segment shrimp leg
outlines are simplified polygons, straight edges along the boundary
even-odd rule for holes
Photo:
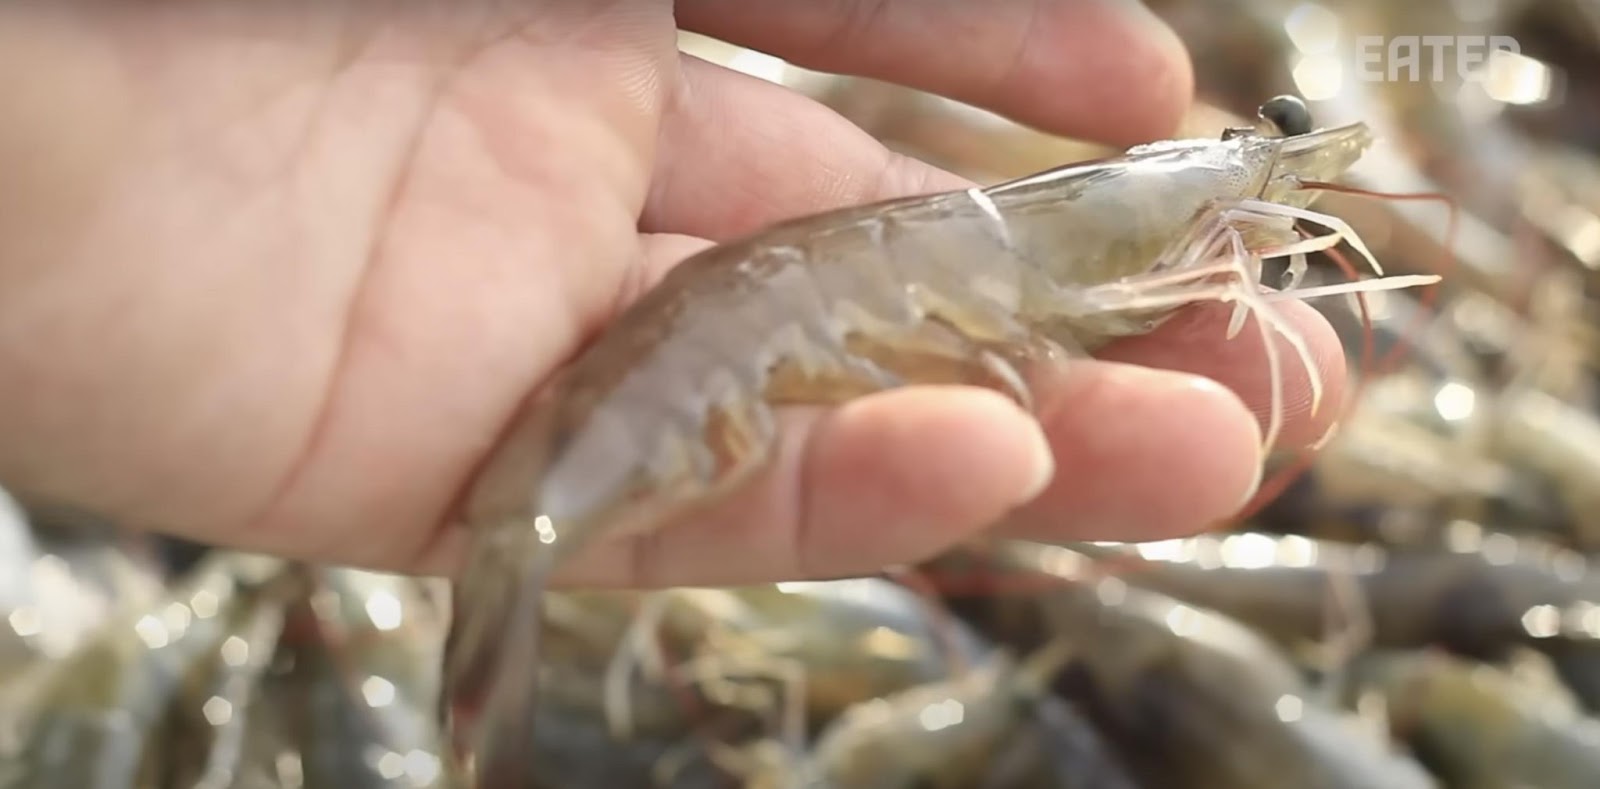
[[[1006,395],[1026,411],[1034,412],[1041,365],[1055,364],[1069,355],[1066,349],[1041,335],[1018,331],[1017,338],[985,338],[999,322],[985,323],[987,316],[977,311],[951,319],[935,313],[908,330],[853,340],[849,346],[852,352],[904,377],[926,384],[963,384],[992,389]],[[977,333],[967,328],[975,325],[982,327]]]
[[[1375,271],[1382,271],[1346,224],[1316,213],[1250,199],[1216,201],[1191,232],[1162,257],[1173,263],[1157,265],[1150,274],[1139,275],[1074,293],[1065,291],[1059,294],[1065,314],[1082,315],[1102,311],[1151,309],[1192,303],[1205,296],[1234,303],[1258,317],[1268,364],[1271,396],[1268,428],[1263,435],[1263,446],[1272,446],[1281,430],[1283,418],[1283,377],[1277,348],[1270,335],[1275,333],[1289,343],[1309,380],[1312,412],[1319,410],[1322,397],[1322,381],[1305,338],[1272,309],[1260,283],[1261,260],[1286,256],[1294,261],[1307,252],[1328,248],[1343,240],[1350,243],[1369,260]],[[1328,226],[1332,232],[1308,239],[1251,247],[1244,237],[1249,230],[1277,234],[1292,228],[1292,219],[1303,219]],[[1378,280],[1351,283],[1320,289],[1318,295],[1409,286],[1411,281]],[[1237,313],[1230,322],[1229,335],[1235,334],[1242,324]],[[1226,282],[1207,286],[1199,284],[1216,276],[1228,277]],[[1195,265],[1216,257],[1215,263]]]
[[[1263,436],[1263,446],[1273,446],[1281,429],[1283,380],[1278,350],[1270,338],[1269,327],[1291,345],[1309,378],[1313,412],[1320,404],[1323,386],[1312,355],[1303,338],[1267,305],[1260,295],[1260,255],[1246,246],[1243,231],[1252,227],[1284,233],[1283,218],[1220,201],[1207,211],[1208,216],[1196,223],[1195,231],[1175,244],[1163,258],[1174,261],[1175,267],[1157,265],[1153,274],[1136,276],[1075,293],[1062,292],[1063,309],[1070,314],[1086,314],[1103,310],[1136,309],[1187,304],[1198,300],[1194,282],[1221,275],[1230,276],[1230,281],[1213,287],[1215,299],[1234,301],[1256,315],[1261,324],[1263,344],[1267,356],[1271,393],[1269,424]],[[1292,245],[1275,248],[1280,255],[1292,254],[1298,250]],[[1197,266],[1192,264],[1215,257],[1215,264]]]

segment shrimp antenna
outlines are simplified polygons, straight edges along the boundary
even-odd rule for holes
[[[1442,260],[1433,267],[1435,273],[1446,276],[1454,272],[1456,265],[1455,241],[1459,222],[1459,204],[1446,194],[1435,192],[1386,192],[1328,182],[1314,181],[1300,181],[1301,188],[1355,195],[1387,200],[1439,202],[1444,204],[1448,211],[1446,233],[1441,255]],[[1435,305],[1441,284],[1426,286],[1418,300],[1423,309],[1414,316],[1401,336],[1401,341],[1388,351],[1377,367],[1386,373],[1392,372],[1402,361],[1411,344],[1407,337],[1421,329],[1421,324],[1436,313]],[[1365,328],[1370,331],[1370,324]]]
[[[1376,374],[1391,374],[1402,361],[1411,344],[1409,337],[1420,330],[1424,321],[1435,313],[1434,305],[1440,284],[1427,285],[1419,301],[1423,307],[1401,334],[1401,340],[1375,363],[1374,333],[1369,305],[1364,292],[1354,292],[1362,327],[1362,351],[1354,390],[1344,403],[1345,415],[1359,402],[1367,382]],[[1456,202],[1443,193],[1421,192],[1409,193],[1383,192],[1327,182],[1301,181],[1302,188],[1395,200],[1442,202],[1448,209],[1448,221],[1442,261],[1434,270],[1442,274],[1453,271],[1455,263],[1454,242],[1460,209]],[[1312,468],[1318,451],[1333,437],[1339,422],[1335,422],[1325,437],[1312,446],[1301,450],[1295,460],[1263,483],[1251,501],[1234,516],[1231,524],[1249,520]],[[1360,276],[1348,259],[1334,247],[1324,251],[1352,282]]]

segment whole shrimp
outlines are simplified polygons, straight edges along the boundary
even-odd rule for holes
[[[941,680],[983,660],[992,647],[976,633],[946,614],[927,610],[925,601],[906,588],[878,578],[858,578],[819,582],[805,582],[738,589],[733,592],[761,618],[760,623],[743,631],[746,638],[774,660],[794,665],[802,679],[807,727],[823,724],[863,698],[878,698],[916,685]]]
[[[1337,611],[1371,630],[1362,636],[1367,645],[1386,648],[1443,647],[1477,659],[1500,660],[1514,647],[1531,646],[1540,649],[1595,643],[1596,635],[1583,622],[1588,611],[1600,609],[1600,579],[1580,554],[1532,538],[1485,530],[1459,520],[1446,530],[1444,546],[1387,551],[1291,536],[1280,538],[1250,532],[1143,544],[1136,549],[1080,544],[1070,550],[1095,559],[1127,583],[1219,611],[1289,646],[1325,639],[1328,604],[1357,609]],[[1350,585],[1342,591],[1336,587],[1345,579]]]
[[[1066,637],[1074,649],[1073,659],[1054,686],[1083,711],[1145,785],[1167,789],[1234,789],[1296,787],[1300,789],[1438,789],[1419,764],[1362,730],[1338,709],[1319,701],[1297,666],[1256,630],[1219,612],[1190,605],[1102,574],[1082,553],[1033,543],[1002,541],[986,552],[952,552],[930,564],[936,577],[953,578],[959,571],[995,582],[1027,582],[1027,596],[998,595],[996,587],[963,589],[962,596],[974,595],[966,614],[1005,643],[1029,644]]]
[[[1372,143],[1363,123],[1315,131],[1303,103],[1283,96],[1262,106],[1260,127],[1231,129],[1218,139],[1165,141],[1132,148],[1123,157],[1061,168],[994,186],[892,201],[796,220],[689,257],[619,318],[518,415],[461,504],[461,517],[474,532],[468,568],[456,584],[455,613],[444,659],[445,711],[466,768],[491,785],[512,784],[525,766],[517,756],[530,735],[517,726],[534,697],[541,590],[559,564],[599,538],[653,531],[731,492],[769,466],[778,443],[777,406],[836,404],[873,391],[910,384],[961,383],[993,387],[1032,407],[1034,373],[1070,354],[1085,355],[1114,338],[1148,332],[1180,307],[1207,300],[1236,303],[1235,333],[1251,311],[1265,340],[1274,329],[1289,343],[1309,374],[1315,408],[1321,386],[1303,339],[1268,307],[1270,300],[1424,284],[1436,277],[1394,278],[1278,294],[1264,293],[1259,281],[1262,260],[1284,258],[1303,270],[1305,254],[1347,241],[1381,274],[1365,245],[1343,221],[1307,210],[1320,182],[1336,178]],[[1274,342],[1265,342],[1274,393],[1266,441],[1274,441],[1282,420],[1282,365]],[[1303,239],[1295,220],[1318,224],[1329,232]]]
[[[1079,745],[1077,778],[1099,789],[1118,789],[1132,785],[1108,746],[1092,734],[1092,728],[1069,707],[1050,695],[1051,680],[1074,657],[1070,640],[1060,636],[1020,660],[1000,651],[960,678],[913,687],[888,696],[862,702],[833,722],[820,736],[803,770],[812,786],[840,789],[982,786],[989,779],[1003,782],[1007,748],[1038,734],[1044,725],[1034,717],[1037,705],[1069,720],[1085,738]]]
[[[705,693],[707,703],[759,712],[796,739],[821,726],[862,699],[875,698],[946,677],[981,660],[992,647],[960,622],[925,610],[925,601],[904,587],[875,577],[723,589],[677,588],[647,593],[632,591],[558,592],[545,597],[543,669],[553,664],[606,667],[603,691],[597,672],[592,683],[571,675],[541,685],[541,694],[550,698],[592,698],[622,734],[688,728],[683,692]],[[746,694],[736,703],[738,676],[783,684],[777,695]],[[683,685],[672,694],[667,678],[669,664]]]
[[[1580,789],[1600,785],[1600,720],[1580,714],[1568,700],[1499,667],[1471,662],[1442,653],[1422,651],[1372,654],[1358,664],[1362,677],[1386,703],[1390,725],[1396,735],[1410,742],[1420,759],[1451,786],[1466,789],[1513,789],[1524,786],[1545,789]]]

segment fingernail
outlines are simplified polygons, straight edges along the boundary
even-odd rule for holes
[[[1255,439],[1251,444],[1255,449],[1254,465],[1255,473],[1249,484],[1245,487],[1234,510],[1239,511],[1251,503],[1263,484],[1267,461],[1271,448],[1265,444],[1265,435],[1261,425],[1257,420],[1252,419],[1247,422],[1254,429]],[[1201,376],[1189,376],[1196,380],[1190,385],[1197,389],[1238,400],[1238,395],[1234,392],[1215,380]]]
[[[1049,486],[1053,480],[1056,465],[1052,448],[1041,426],[1035,425],[1032,433],[1029,450],[1029,467],[1031,471],[1030,481],[1023,494],[1023,502],[1030,501],[1042,494]]]
[[[1136,382],[1138,386],[1148,389],[1172,390],[1193,390],[1214,396],[1237,397],[1232,391],[1213,379],[1185,372],[1169,370],[1130,363],[1113,363],[1117,368],[1115,373],[1118,377]]]

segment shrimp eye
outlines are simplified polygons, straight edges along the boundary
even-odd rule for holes
[[[1296,136],[1312,132],[1312,120],[1310,110],[1300,98],[1290,95],[1281,95],[1270,99],[1261,106],[1258,113],[1259,117],[1274,124],[1286,136]]]

